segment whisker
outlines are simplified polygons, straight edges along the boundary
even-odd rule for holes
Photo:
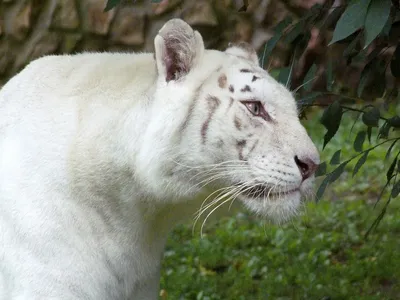
[[[200,166],[189,166],[175,160],[171,160],[175,163],[180,166],[190,169],[211,169],[214,167],[226,165],[233,163],[236,165],[246,165],[246,163],[241,160],[231,160],[225,161],[218,163],[208,164]]]
[[[201,175],[204,176],[209,176],[195,185],[196,186],[203,184],[201,183],[207,182],[207,180],[213,181],[217,180],[214,178],[219,176],[222,178],[226,175],[236,175],[234,174],[238,172],[236,171],[242,171],[242,172],[246,170],[247,169],[230,169],[228,170],[221,171],[217,173],[216,173],[211,176],[209,175],[213,173],[205,174]]]
[[[231,200],[231,197],[229,197],[213,209],[212,209],[210,213],[208,213],[208,214],[204,220],[201,226],[200,233],[201,238],[203,238],[203,228],[207,220],[212,213],[220,207],[226,203]]]
[[[315,80],[318,76],[314,76],[316,77],[310,79],[297,87],[296,89],[292,91],[292,93],[296,93],[299,89],[305,85],[306,85],[311,82]]]
[[[225,187],[221,188],[215,191],[208,196],[207,197],[202,203],[199,209],[195,214],[199,214],[197,213],[200,212],[204,209],[206,210],[209,207],[210,203],[203,207],[204,203],[211,197],[215,194],[218,193],[219,193],[217,197],[219,197],[219,195],[223,192],[228,189],[230,189],[230,187]]]
[[[196,225],[202,214],[214,205],[215,205],[221,200],[228,195],[232,191],[225,192],[225,190],[228,190],[232,188],[230,187],[227,187],[220,189],[218,196],[214,199],[208,204],[202,208],[199,209],[197,215],[194,220],[193,231],[194,232],[195,225]],[[203,203],[208,200],[206,199]],[[207,197],[208,198],[211,196]],[[202,205],[203,207],[203,204]]]

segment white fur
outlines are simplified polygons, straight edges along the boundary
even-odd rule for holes
[[[298,188],[303,192],[310,189],[312,178],[303,181],[293,156],[308,157],[318,163],[318,153],[298,119],[295,103],[290,93],[256,65],[253,53],[249,60],[232,50],[225,52],[205,50],[201,36],[182,21],[172,20],[167,23],[155,40],[156,62],[151,54],[132,54],[88,53],[75,55],[49,56],[34,61],[6,84],[0,92],[0,300],[19,299],[157,299],[161,259],[166,238],[173,226],[199,209],[202,202],[212,190],[239,182],[261,182],[282,191]],[[253,211],[278,222],[285,220],[297,212],[300,204],[300,192],[296,192],[273,199],[253,199],[239,195],[244,204]],[[275,123],[270,123],[252,116],[239,101],[247,97],[261,99]],[[166,80],[168,51],[167,44],[171,37],[179,39],[173,46],[183,67],[172,80]],[[203,143],[201,129],[210,112],[207,98],[211,94],[222,101],[207,128],[207,142]],[[245,155],[257,139],[257,145],[247,158],[248,165],[240,167],[237,157],[236,141],[246,137],[248,147],[243,149]],[[252,74],[239,72],[241,68],[250,68],[261,78],[251,83],[251,93],[241,93],[240,89]],[[218,86],[218,76],[226,74],[228,83],[236,87],[234,93]],[[228,161],[235,161],[238,166],[218,175],[217,165]],[[200,182],[212,174],[218,177],[216,183],[203,188]],[[233,120],[235,115],[243,120],[243,130],[234,129]],[[182,126],[195,97],[197,100],[191,112],[190,122]],[[231,98],[236,102],[229,109]]]

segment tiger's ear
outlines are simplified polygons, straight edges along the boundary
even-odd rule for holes
[[[192,29],[187,23],[179,19],[172,19],[163,26],[154,40],[155,46],[155,55],[158,72],[167,82],[180,79],[190,72],[203,55],[204,51],[204,45],[203,40],[200,34]]]
[[[225,52],[229,54],[244,58],[248,60],[249,60],[257,65],[259,65],[259,60],[256,52],[252,45],[248,43],[244,42],[240,42],[236,44],[230,43],[228,47]]]

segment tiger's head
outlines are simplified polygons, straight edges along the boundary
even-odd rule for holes
[[[295,101],[291,93],[259,66],[257,54],[251,46],[245,43],[229,46],[226,51],[205,50],[201,35],[182,20],[174,19],[166,23],[155,39],[155,57],[158,75],[155,102],[148,138],[157,139],[164,152],[157,155],[154,159],[166,158],[163,164],[157,167],[163,175],[158,176],[157,185],[160,197],[170,195],[176,198],[190,197],[205,189],[213,192],[213,208],[238,198],[251,210],[276,222],[284,222],[297,213],[303,196],[311,191],[315,171],[319,163],[319,153],[299,120]],[[152,150],[148,149],[144,152],[148,155]]]

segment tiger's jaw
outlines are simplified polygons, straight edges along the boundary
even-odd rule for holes
[[[287,222],[293,217],[299,214],[301,205],[302,194],[300,189],[293,189],[282,192],[268,192],[258,195],[246,193],[241,193],[238,197],[245,206],[246,208],[260,216],[276,224],[281,224]]]
[[[255,214],[276,224],[281,224],[300,214],[303,201],[312,189],[314,178],[311,178],[297,187],[290,187],[277,189],[272,187],[261,185],[246,186],[246,184],[235,185],[240,187],[240,192],[237,198],[243,203],[245,207]]]

